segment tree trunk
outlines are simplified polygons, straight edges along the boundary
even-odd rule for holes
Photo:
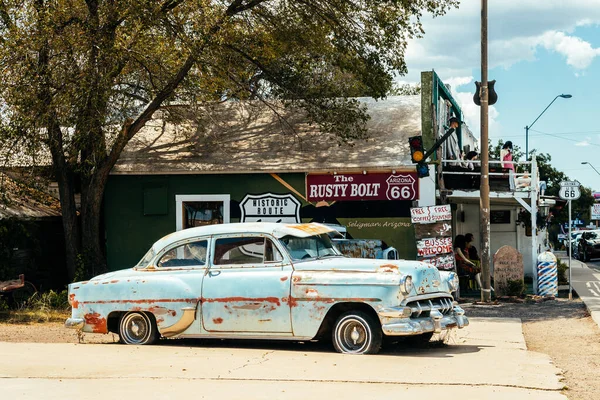
[[[74,196],[75,191],[73,173],[65,168],[55,168],[55,173],[59,188],[63,230],[64,230],[67,270],[69,281],[73,281],[76,276],[78,264],[78,256],[80,252],[80,233],[79,222],[77,217],[76,206]]]
[[[101,225],[101,215],[104,189],[108,178],[108,173],[104,173],[101,170],[93,175],[91,179],[82,183],[81,231],[82,235],[82,253],[84,260],[87,274],[91,277],[107,271],[104,243],[102,239]]]

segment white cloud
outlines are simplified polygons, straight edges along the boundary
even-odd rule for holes
[[[452,77],[444,79],[444,83],[448,84],[452,87],[450,88],[456,89],[462,86],[469,84],[474,81],[474,80],[473,76],[459,76],[457,77]]]
[[[600,8],[597,0],[504,0],[500,2],[490,2],[488,12],[488,41],[489,69],[499,66],[508,68],[518,62],[535,60],[536,50],[542,47],[565,56],[567,64],[576,69],[575,73],[579,74],[590,65],[594,57],[598,56],[597,48],[572,34],[578,26],[600,25]],[[473,0],[462,0],[459,9],[450,10],[446,15],[436,18],[423,18],[425,33],[424,38],[410,40],[407,48],[406,57],[409,73],[402,79],[411,82],[420,81],[420,71],[435,69],[439,76],[444,80],[454,76],[470,76],[480,65],[480,2]]]
[[[577,69],[586,69],[591,64],[595,57],[600,56],[600,48],[593,48],[591,44],[575,36],[566,36],[563,32],[549,31],[540,36],[540,44],[547,49],[555,51],[567,57],[567,64]]]

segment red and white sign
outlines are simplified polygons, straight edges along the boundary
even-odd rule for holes
[[[600,204],[593,204],[591,207],[591,220],[600,220]]]
[[[306,178],[306,192],[307,200],[311,202],[317,202],[322,200],[331,201],[387,200],[418,200],[418,180],[415,172],[407,172],[394,174],[390,173],[344,174],[309,174]]]
[[[452,238],[448,237],[441,238],[429,238],[421,239],[417,241],[417,255],[420,257],[425,257],[436,256],[436,255],[449,253],[453,251],[452,242]]]
[[[411,222],[414,223],[421,223],[419,224],[431,223],[440,221],[451,220],[451,210],[450,205],[441,205],[439,206],[434,206],[415,208],[411,208]]]
[[[432,265],[441,270],[454,270],[454,254],[449,254],[447,255],[436,256],[429,258],[425,258],[419,261],[422,261]]]

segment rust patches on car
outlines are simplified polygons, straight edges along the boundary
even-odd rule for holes
[[[117,283],[120,281],[118,280],[111,280],[110,283],[112,284]]]
[[[107,326],[107,322],[105,318],[101,317],[99,313],[89,313],[84,315],[84,319],[86,324],[92,327],[92,331],[95,333],[108,333]]]
[[[295,297],[289,296],[288,299],[288,305],[291,307],[296,307],[298,304]]]
[[[176,298],[168,299],[162,298],[164,299],[138,299],[108,300],[84,301],[78,302],[81,304],[125,304],[127,303],[139,304],[170,303],[196,303],[201,299],[195,298]]]
[[[147,308],[147,310],[155,315],[164,315],[173,311],[171,310],[169,310],[163,307],[158,306],[155,306]]]
[[[311,288],[307,288],[305,292],[308,297],[317,297],[318,295],[318,291],[315,289]]]
[[[284,282],[289,278],[286,276],[284,276],[280,278],[280,281]]]
[[[294,276],[292,279],[292,280],[294,283],[299,282],[303,279],[299,276]]]
[[[356,297],[348,298],[311,297],[303,298],[298,298],[290,297],[290,306],[293,307],[298,305],[298,302],[310,302],[327,303],[350,302],[369,302],[374,303],[381,302],[381,299],[375,298],[360,298]]]
[[[333,231],[333,229],[323,225],[307,224],[300,224],[296,225],[287,225],[287,227],[293,228],[312,235],[316,234],[320,234],[327,233]]]
[[[398,266],[390,264],[386,264],[381,266],[380,266],[377,271],[379,272],[386,273],[393,273],[398,271]]]
[[[255,310],[261,307],[261,303],[254,303],[252,304],[245,304],[241,306],[232,306],[233,309],[244,310]]]
[[[221,318],[213,318],[213,323],[217,324],[221,324],[223,321],[223,319]]]
[[[71,308],[77,309],[79,304],[79,303],[75,298],[75,294],[73,293],[69,295],[69,304],[73,307]]]
[[[263,320],[259,320],[259,322],[269,322],[272,320],[270,319],[261,319]]]
[[[243,297],[227,297],[223,298],[202,298],[201,302],[212,303],[216,302],[219,303],[224,303],[247,302],[251,302],[258,303],[260,302],[273,303],[280,307],[281,304],[280,299],[276,297],[253,298]]]

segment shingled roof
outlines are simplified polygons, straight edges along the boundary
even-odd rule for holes
[[[321,132],[317,125],[310,125],[299,115],[286,115],[285,121],[261,102],[226,102],[208,112],[204,110],[199,123],[191,123],[190,119],[169,122],[158,113],[128,144],[111,174],[193,174],[200,173],[299,172],[359,169],[396,169],[411,165],[408,137],[421,134],[421,97],[417,96],[395,96],[379,101],[369,98],[359,98],[366,105],[371,118],[367,124],[370,139],[356,142],[354,146],[340,145],[333,135]]]
[[[61,213],[59,200],[46,193],[36,189],[12,179],[4,173],[0,173],[0,194],[2,198],[0,201],[0,220],[12,218],[27,219],[35,219],[51,217],[60,217]]]

